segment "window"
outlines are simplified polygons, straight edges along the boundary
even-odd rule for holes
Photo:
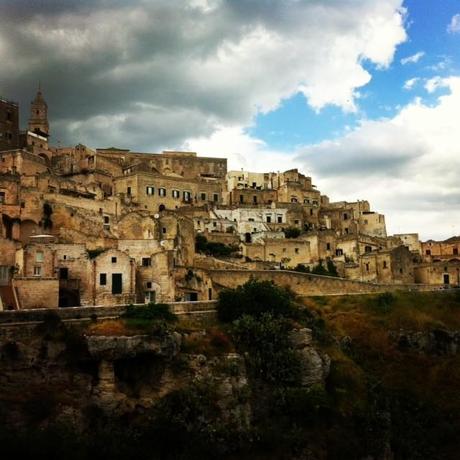
[[[159,196],[164,197],[166,196],[166,189],[164,188],[159,188]]]
[[[184,191],[183,193],[183,197],[184,201],[188,202],[191,201],[191,192],[187,191]]]
[[[307,198],[304,198],[304,202],[305,204],[309,204],[310,202],[311,201]]]
[[[298,254],[299,254],[299,248],[295,248],[295,253]]]
[[[146,195],[154,195],[154,187],[152,186],[147,186],[146,189]]]
[[[299,200],[295,197],[291,197],[291,203],[297,203],[298,201]]]
[[[219,196],[216,192],[214,195],[213,193],[213,200],[214,202],[218,202],[219,200]]]
[[[33,272],[34,276],[41,276],[42,272],[42,267],[40,266],[34,266],[34,270]]]
[[[348,220],[348,215],[349,214],[345,213],[343,215],[343,220]]]
[[[248,218],[249,223],[250,222],[254,222],[254,218]]]
[[[387,261],[383,261],[383,268],[386,269],[387,267]]]
[[[426,252],[426,255],[431,255],[431,250],[428,249],[424,252]]]
[[[244,199],[243,195],[240,195],[239,197],[239,201],[240,203],[244,203]]]
[[[148,282],[146,282],[146,287],[147,289],[151,289],[152,287],[152,282],[150,281]]]
[[[213,222],[213,227],[217,227],[217,222]]]
[[[67,259],[67,255],[63,255],[63,260],[66,260]]]
[[[336,256],[342,256],[343,254],[343,250],[341,249],[336,249]]]
[[[206,193],[202,192],[200,195],[200,197],[202,201],[206,201],[207,198]]]
[[[296,220],[294,221],[295,225],[299,225],[299,220]]]
[[[369,271],[369,263],[367,263],[365,264],[366,270],[368,273]]]
[[[366,218],[364,221],[364,225],[368,225],[368,221]]]
[[[327,251],[331,250],[331,244],[330,243],[326,243],[326,250],[329,250]]]
[[[0,192],[0,204],[5,202],[5,192]]]
[[[111,262],[113,263],[117,263],[117,257],[111,257]]]
[[[271,216],[267,215],[266,217],[266,221],[267,223],[271,223]]]
[[[310,216],[313,216],[313,209],[310,209]]]
[[[349,234],[349,229],[347,228],[343,229],[345,230],[345,234]]]
[[[131,187],[127,187],[127,195],[130,196],[131,194]]]
[[[456,248],[453,248],[453,255],[458,255],[458,248],[454,247]]]
[[[253,204],[257,204],[257,196],[253,196]]]
[[[283,248],[282,251],[284,253],[286,253],[286,248]]]
[[[147,267],[151,266],[151,258],[149,257],[143,257],[142,260],[142,265],[143,267]]]
[[[277,217],[277,223],[282,223],[282,217],[283,216],[279,215]]]
[[[180,196],[180,191],[178,190],[172,190],[172,197],[175,198],[179,198]]]
[[[162,227],[162,233],[165,234],[166,234],[167,230],[166,227]]]
[[[44,256],[43,252],[39,251],[36,252],[36,256],[35,258],[36,262],[43,262],[44,258]]]
[[[109,216],[104,216],[104,224],[108,224],[110,221],[110,220]]]
[[[372,252],[372,247],[370,246],[365,246],[365,252],[367,253]]]

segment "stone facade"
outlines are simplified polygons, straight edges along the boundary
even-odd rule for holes
[[[248,271],[262,267],[292,268],[333,261],[340,276],[369,283],[408,284],[416,282],[434,284],[455,284],[456,261],[460,247],[460,239],[421,243],[415,233],[387,236],[385,217],[371,209],[370,203],[365,200],[332,202],[316,188],[311,178],[295,169],[282,172],[227,171],[227,159],[200,157],[195,152],[165,151],[158,153],[142,153],[118,148],[98,149],[79,143],[72,147],[49,146],[51,129],[48,120],[48,106],[40,88],[31,104],[27,131],[20,132],[17,104],[0,99],[0,299],[9,308],[32,308],[36,286],[48,286],[51,307],[157,301],[208,300],[215,297],[216,289],[209,271],[214,267],[239,268]],[[195,252],[195,238],[198,233],[205,235],[211,249],[230,247],[232,258],[211,258],[209,252],[198,256]],[[41,294],[36,297],[36,307],[44,307]]]

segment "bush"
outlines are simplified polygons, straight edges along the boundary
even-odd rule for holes
[[[338,277],[339,275],[337,271],[336,267],[334,263],[330,258],[327,262],[327,269],[329,276],[331,276]]]
[[[294,269],[294,271],[300,272],[303,273],[310,273],[310,267],[302,264],[298,264]]]
[[[301,230],[295,227],[289,227],[285,229],[284,232],[286,238],[296,238],[300,236],[301,232]]]
[[[219,319],[224,322],[230,322],[245,314],[255,316],[259,316],[264,313],[268,312],[275,316],[290,315],[292,311],[292,305],[293,295],[285,289],[277,286],[269,281],[259,281],[255,279],[250,279],[249,281],[235,289],[224,289],[219,294],[217,309]]]
[[[311,272],[312,274],[321,275],[325,275],[325,276],[329,275],[329,274],[328,270],[324,267],[323,262],[324,261],[320,260],[317,265],[314,266]]]
[[[149,303],[148,305],[142,306],[138,306],[128,305],[126,312],[122,316],[123,318],[128,319],[146,320],[150,321],[159,320],[163,320],[169,322],[178,322],[178,316],[172,312],[167,304],[161,304]]]
[[[197,252],[203,253],[217,257],[227,257],[234,253],[238,251],[238,248],[233,246],[228,245],[218,242],[208,242],[207,238],[201,234],[197,234],[195,240],[195,248]]]
[[[249,354],[248,362],[250,371],[254,377],[278,385],[298,385],[301,377],[301,367],[300,356],[292,347],[289,338],[289,332],[292,328],[290,322],[283,318],[276,318],[270,312],[266,312],[257,318],[246,315],[235,321],[232,329],[235,343]]]

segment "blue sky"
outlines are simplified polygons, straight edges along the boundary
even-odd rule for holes
[[[442,77],[460,73],[460,42],[458,34],[448,33],[447,27],[454,15],[460,13],[460,2],[456,0],[406,0],[403,6],[408,10],[405,22],[408,39],[397,48],[393,61],[389,67],[382,69],[368,61],[364,61],[364,66],[372,75],[371,82],[358,90],[361,96],[357,101],[358,109],[355,113],[346,112],[336,106],[327,106],[318,111],[309,106],[303,94],[299,93],[282,102],[277,110],[264,114],[257,115],[252,126],[247,129],[247,133],[266,142],[267,147],[289,151],[303,145],[340,137],[350,129],[356,127],[362,119],[376,119],[394,116],[402,107],[418,96],[428,104],[435,103],[441,92],[448,92],[445,88],[431,94],[424,90],[422,79],[429,79],[438,76]],[[403,64],[400,60],[417,54],[424,53],[417,62]],[[413,78],[420,78],[412,90],[403,89],[405,82]]]

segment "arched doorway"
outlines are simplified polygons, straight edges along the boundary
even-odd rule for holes
[[[159,212],[161,212],[165,210],[166,208],[164,204],[160,204],[159,208]]]

